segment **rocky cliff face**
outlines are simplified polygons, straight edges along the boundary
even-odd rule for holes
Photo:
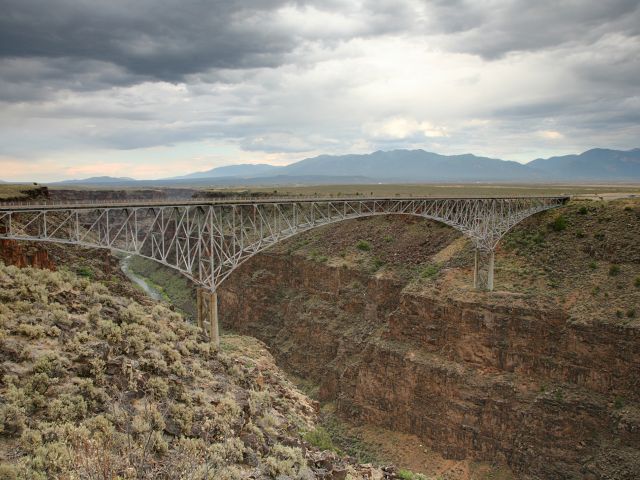
[[[21,242],[17,242],[13,240],[0,239],[0,259],[7,265],[14,265],[20,268],[30,267],[46,269],[55,271],[56,267],[55,262],[51,259],[47,250],[41,246],[28,244]]]
[[[256,257],[228,279],[219,295],[223,327],[258,337],[269,345],[280,364],[293,373],[317,382],[322,400],[335,400],[340,415],[420,436],[430,447],[451,458],[472,458],[504,462],[525,478],[640,478],[640,331],[632,326],[571,322],[560,307],[534,305],[522,296],[508,293],[479,294],[472,292],[462,298],[447,298],[444,294],[411,288],[401,281],[386,279],[345,267],[335,267],[295,255],[265,254]]]

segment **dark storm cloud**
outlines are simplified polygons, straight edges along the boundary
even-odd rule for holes
[[[0,3],[3,14],[0,18],[0,58],[67,58],[81,61],[90,60],[114,64],[135,75],[170,81],[180,80],[187,74],[213,68],[243,68],[253,66],[268,66],[277,64],[281,56],[293,47],[293,40],[283,32],[274,31],[270,26],[267,13],[285,2],[278,0],[258,0],[241,2],[189,0],[175,1],[139,0],[133,1],[111,0],[107,2],[89,2],[77,0],[4,0]]]
[[[586,1],[545,0],[532,2],[528,0],[482,3],[465,0],[403,1],[371,0],[357,6],[352,2],[336,0],[288,2],[284,0],[112,0],[105,2],[90,2],[79,0],[0,0],[0,59],[27,59],[47,63],[27,84],[41,77],[54,82],[61,77],[68,79],[67,88],[78,90],[133,83],[143,79],[182,82],[188,75],[223,69],[246,69],[277,66],[294,59],[286,57],[305,41],[333,42],[359,36],[363,37],[399,33],[421,36],[445,35],[444,48],[496,58],[512,51],[536,50],[568,42],[591,42],[612,31],[637,36],[640,29],[638,0]],[[340,13],[360,23],[360,27],[336,33],[328,23],[324,29],[309,32],[279,23],[273,13],[284,7]],[[27,96],[24,87],[4,88],[5,96]],[[11,67],[2,66],[1,77],[6,81],[15,64]],[[85,72],[89,68],[94,69],[95,75]]]
[[[426,2],[427,8],[426,24],[438,31],[452,36],[447,43],[452,50],[476,54],[488,59],[494,59],[515,51],[535,51],[568,43],[588,45],[611,33],[633,36],[640,36],[640,3],[636,0],[573,0],[517,0],[482,4],[468,0],[451,1],[439,0],[434,2]]]
[[[131,73],[116,65],[101,61],[86,59],[54,58],[8,58],[0,59],[0,101],[11,102],[39,101],[47,99],[58,91],[67,89],[79,92],[88,92],[122,86],[131,85],[145,80],[144,76]]]

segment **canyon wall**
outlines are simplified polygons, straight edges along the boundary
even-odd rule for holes
[[[399,281],[385,279],[345,267],[334,267],[296,255],[260,254],[244,265],[225,282],[219,294],[222,327],[264,340],[284,368],[319,385],[320,400],[334,401],[341,416],[418,435],[429,447],[451,458],[474,458],[505,463],[524,478],[640,478],[640,332],[637,328],[606,324],[592,325],[571,321],[559,307],[534,305],[517,295],[505,293],[483,294],[472,292],[462,298],[447,298],[445,294],[411,288]]]
[[[48,250],[41,245],[27,243],[4,239],[0,239],[0,259],[7,265],[14,265],[20,268],[29,267],[40,268],[55,271],[56,267],[55,261],[50,258]]]

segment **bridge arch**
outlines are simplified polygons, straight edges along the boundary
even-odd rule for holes
[[[0,238],[62,243],[110,249],[147,258],[177,270],[201,287],[198,291],[198,319],[202,325],[204,316],[209,319],[211,337],[217,332],[217,312],[216,289],[238,266],[256,254],[285,239],[320,226],[356,218],[394,214],[411,215],[444,223],[459,231],[473,242],[476,252],[474,284],[479,290],[493,289],[493,264],[495,247],[504,234],[516,224],[535,213],[564,205],[569,197],[442,198],[391,198],[295,199],[278,199],[254,201],[184,202],[151,202],[62,205],[22,205],[0,206]]]

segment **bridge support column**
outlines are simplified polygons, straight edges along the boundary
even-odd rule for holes
[[[488,291],[492,291],[494,284],[494,249],[488,250],[480,248],[475,248],[474,287],[479,290]]]
[[[197,288],[197,321],[198,327],[202,329],[206,334],[207,331],[206,324],[208,324],[208,334],[210,341],[217,350],[220,345],[217,300],[217,293],[204,289]]]

